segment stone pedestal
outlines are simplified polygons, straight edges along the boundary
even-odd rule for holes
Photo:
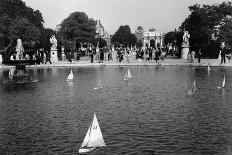
[[[189,51],[189,46],[182,46],[182,51],[181,58],[183,59],[187,59],[187,58]]]
[[[51,59],[50,59],[52,63],[54,63],[58,61],[57,49],[51,49],[50,52]]]

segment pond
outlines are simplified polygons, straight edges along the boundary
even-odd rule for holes
[[[193,154],[231,154],[232,150],[232,73],[230,68],[211,68],[211,72],[208,72],[206,67],[162,66],[131,66],[127,67],[113,66],[101,67],[46,68],[29,69],[30,74],[39,81],[34,83],[19,85],[0,84],[0,150],[1,154],[44,154],[55,155],[60,154],[64,155],[77,154],[93,118],[93,113],[95,112],[107,147],[97,148],[89,154],[120,155],[149,154],[176,154],[180,155]],[[123,78],[129,68],[133,78],[124,82]],[[188,91],[192,86],[195,79],[197,88],[194,94],[189,95]],[[222,81],[225,73],[226,83],[224,89],[217,89],[217,87]],[[67,82],[66,79],[72,68],[74,79],[72,82]],[[104,88],[97,90],[93,89],[97,84],[100,79]],[[0,71],[2,75],[3,69]]]

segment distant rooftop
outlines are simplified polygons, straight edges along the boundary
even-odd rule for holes
[[[137,26],[137,30],[143,30],[143,27],[141,26]]]
[[[156,30],[156,29],[152,27],[152,28],[149,29],[149,32],[155,32]]]

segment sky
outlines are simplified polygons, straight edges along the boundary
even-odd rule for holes
[[[210,5],[218,3],[221,3],[225,0],[23,0],[27,5],[35,10],[39,10],[42,14],[44,20],[44,24],[45,28],[49,28],[53,29],[72,13],[78,11],[85,12],[89,18],[92,18],[96,20],[100,20],[105,30],[110,34],[114,34],[118,30],[119,26],[124,25],[129,25],[133,34],[138,26],[142,26],[144,30],[148,30],[150,28],[156,28],[158,32],[166,33],[172,31],[176,28],[178,28],[181,24],[190,14],[188,7],[197,3],[200,4],[208,4]]]

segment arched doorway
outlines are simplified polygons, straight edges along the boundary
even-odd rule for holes
[[[156,40],[152,39],[150,41],[150,47],[156,48],[155,47],[155,41]]]

